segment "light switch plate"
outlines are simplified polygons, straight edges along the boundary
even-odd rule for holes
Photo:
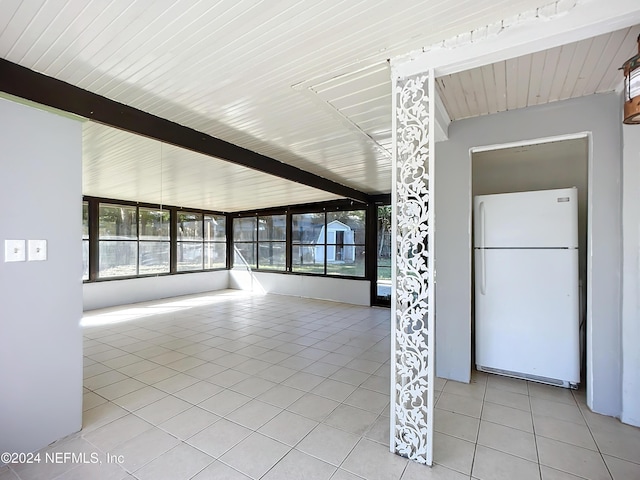
[[[28,261],[43,261],[47,259],[47,240],[28,240]]]
[[[5,262],[20,262],[26,260],[25,240],[5,240]]]

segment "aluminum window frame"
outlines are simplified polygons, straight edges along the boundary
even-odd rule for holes
[[[83,242],[87,241],[89,248],[89,273],[88,278],[83,278],[83,283],[89,283],[171,275],[215,271],[228,269],[229,265],[228,250],[228,214],[224,212],[149,203],[129,201],[118,199],[88,196],[83,196],[83,210],[85,203],[88,207],[88,239],[86,239],[83,231]],[[100,241],[121,241],[114,239],[100,239],[99,227],[100,209],[100,204],[136,208],[136,239],[125,240],[137,243],[136,274],[101,277],[99,270]],[[203,237],[203,267],[198,269],[179,271],[177,267],[177,252],[178,234],[176,226],[178,211],[194,212],[202,215],[203,229],[205,217],[223,218],[225,223],[223,230],[225,239],[206,241]],[[140,243],[169,243],[169,270],[165,272],[140,273]],[[169,240],[141,239],[140,228],[140,209],[159,210],[169,212]],[[211,244],[224,244],[224,260],[223,265],[205,269],[204,260],[205,256],[204,249]]]

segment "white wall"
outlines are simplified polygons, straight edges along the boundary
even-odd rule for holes
[[[87,283],[83,285],[83,305],[85,311],[114,306],[224,289],[228,288],[258,292],[322,299],[359,305],[370,305],[370,281],[337,278],[262,272],[249,272],[243,269],[219,271],[191,273],[179,275],[173,275]]]
[[[229,271],[223,269],[222,271],[202,272],[174,275],[117,280],[89,283],[83,284],[84,311],[113,306],[161,299],[176,296],[192,294],[225,289],[229,287]]]
[[[615,93],[585,97],[455,122],[449,127],[449,140],[436,144],[436,258],[436,367],[438,375],[468,382],[471,368],[471,173],[470,148],[588,131],[592,132],[593,150],[593,169],[590,173],[590,189],[593,201],[590,213],[593,235],[589,248],[592,286],[591,313],[587,328],[592,350],[587,359],[587,396],[590,407],[597,412],[613,415],[621,415],[621,367],[620,363],[621,337],[620,323],[621,227],[620,181],[621,175],[621,118],[619,98]]]
[[[358,305],[370,306],[370,282],[365,280],[356,280],[337,278],[319,277],[303,275],[290,275],[278,273],[258,272],[251,272],[245,269],[232,269],[230,273],[230,279],[229,288],[262,293],[267,293],[296,296],[328,300]]]
[[[623,284],[622,317],[622,421],[633,425],[640,426],[640,126],[631,126],[623,125],[623,132],[623,224]]]
[[[60,438],[80,430],[82,419],[82,337],[79,323],[82,316],[81,181],[81,157],[82,149],[81,124],[76,121],[0,98],[0,237],[2,256],[0,270],[0,452],[32,452]],[[43,239],[48,241],[48,259],[44,261],[4,263],[4,243],[5,239]]]

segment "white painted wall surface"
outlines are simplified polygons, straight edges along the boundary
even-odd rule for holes
[[[79,324],[82,316],[81,181],[82,138],[80,122],[0,98],[0,240],[2,244],[0,266],[0,452],[28,452],[37,450],[54,441],[80,430],[82,419],[82,336]],[[47,261],[4,263],[4,243],[5,239],[47,239],[48,255]]]
[[[623,134],[623,263],[622,332],[622,408],[621,421],[640,427],[640,127],[623,125]]]
[[[356,280],[337,278],[318,277],[302,275],[289,275],[277,273],[261,272],[251,272],[244,269],[234,269],[230,271],[229,288],[250,291],[258,293],[267,293],[296,296],[334,301],[357,305],[370,306],[370,281]]]
[[[229,287],[229,271],[223,269],[222,271],[202,272],[174,275],[128,279],[89,283],[83,284],[83,302],[85,311],[101,308],[160,299],[183,295],[193,294],[225,289]]]
[[[588,320],[588,332],[592,350],[587,359],[589,373],[587,394],[589,406],[597,412],[619,416],[621,411],[621,332],[620,325],[621,283],[621,194],[620,189],[621,167],[621,122],[620,103],[617,94],[603,94],[564,101],[455,122],[449,127],[449,140],[436,145],[436,270],[436,365],[437,375],[468,382],[471,368],[471,224],[471,175],[470,148],[589,131],[593,134],[593,169],[590,173],[590,189],[593,199],[590,215],[593,233],[589,249],[592,287],[591,316]]]

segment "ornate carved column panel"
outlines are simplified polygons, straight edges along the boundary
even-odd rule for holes
[[[394,291],[392,299],[392,352],[391,451],[423,464],[432,465],[433,444],[434,334],[433,253],[434,249],[433,220],[433,184],[430,180],[434,170],[434,83],[433,72],[394,79],[393,97],[394,105],[394,142],[392,208],[392,232],[395,244],[395,253],[392,263]]]

